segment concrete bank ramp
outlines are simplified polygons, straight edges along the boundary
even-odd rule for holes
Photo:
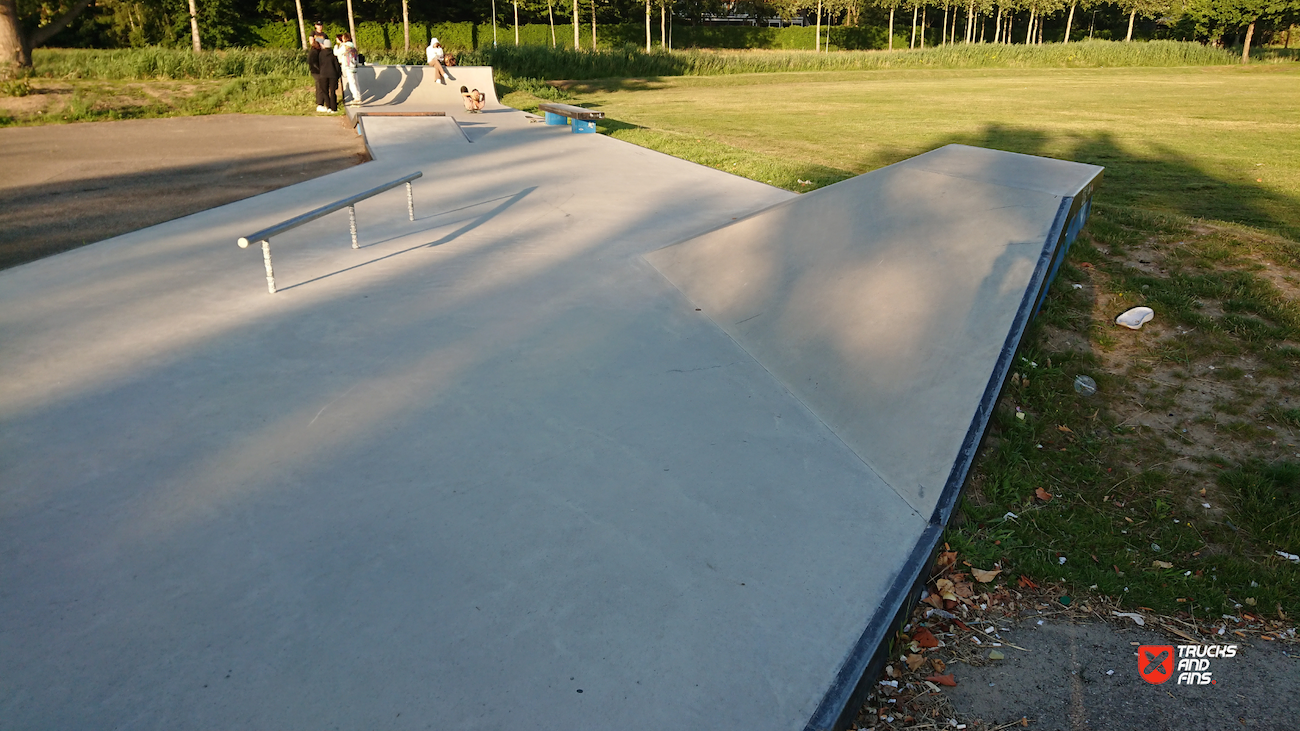
[[[957,470],[982,433],[990,396],[996,392],[1061,242],[1068,246],[1070,213],[1082,217],[1099,167],[957,145],[949,146],[796,198],[713,232],[648,255],[647,259],[800,399],[917,511],[930,516],[947,487],[958,488],[965,470]]]

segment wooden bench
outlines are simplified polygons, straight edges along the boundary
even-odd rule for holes
[[[594,120],[604,119],[606,115],[602,112],[566,104],[544,103],[539,105],[539,110],[545,113],[545,124],[550,125],[560,125],[567,124],[568,120],[572,120],[572,132],[577,133],[594,133],[596,129]]]

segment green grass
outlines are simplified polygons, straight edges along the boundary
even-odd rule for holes
[[[1023,345],[1018,374],[1003,395],[960,516],[947,539],[972,562],[1002,561],[1011,570],[1042,580],[1062,580],[1079,590],[1093,590],[1163,612],[1183,610],[1213,615],[1245,609],[1270,614],[1300,610],[1300,568],[1275,554],[1300,547],[1300,461],[1291,410],[1278,407],[1277,400],[1295,397],[1293,375],[1300,366],[1294,352],[1270,374],[1268,365],[1252,370],[1223,366],[1224,359],[1253,355],[1266,365],[1266,355],[1300,336],[1297,303],[1256,272],[1260,259],[1284,258],[1290,242],[1205,228],[1199,221],[1102,206],[1061,274],[1061,282],[1092,284],[1115,303],[1103,317],[1134,303],[1154,306],[1164,328],[1196,328],[1190,349],[1175,363],[1159,363],[1157,343],[1144,344],[1129,358],[1094,336],[1083,349],[1050,346],[1052,331],[1091,332],[1110,323],[1091,314],[1098,304],[1081,290],[1057,285]],[[1193,421],[1188,391],[1211,389],[1232,400],[1215,402],[1200,425],[1214,427],[1212,435],[1146,425],[1132,418],[1139,411],[1168,412],[1175,424]],[[1164,276],[1144,274],[1110,252],[1108,241],[1142,239],[1144,259],[1168,268]],[[1075,394],[1071,380],[1081,372],[1096,378],[1099,392],[1092,397]],[[1177,372],[1201,372],[1219,362],[1216,379],[1177,383]],[[1267,325],[1258,332],[1234,326],[1243,312]],[[1040,486],[1053,496],[1045,503],[1034,496]],[[1218,256],[1218,247],[1233,249],[1233,257]],[[1165,387],[1141,380],[1153,374]]]
[[[1286,65],[1196,68],[900,70],[607,80],[564,85],[584,104],[604,110],[612,121],[604,127],[614,136],[632,140],[635,127],[716,147],[720,156],[742,151],[779,159],[794,168],[838,170],[824,180],[858,174],[954,142],[1105,165],[1103,200],[1114,205],[1241,223],[1300,241],[1300,110],[1300,65]]]
[[[1009,572],[1121,598],[1127,605],[1196,613],[1300,611],[1300,568],[1275,554],[1299,552],[1300,387],[1293,376],[1300,368],[1300,172],[1300,67],[1282,64],[1186,68],[897,70],[620,79],[562,84],[576,103],[606,111],[602,131],[612,136],[791,190],[809,190],[954,142],[1105,165],[1095,212],[1022,346],[1016,377],[1003,393],[969,490],[947,540],[976,566],[1000,560]],[[1110,322],[1119,311],[1142,303],[1156,308],[1158,320],[1135,337]],[[1095,377],[1101,390],[1090,398],[1075,393],[1072,380],[1081,372]],[[524,107],[536,101],[522,89],[505,100]],[[1047,503],[1034,496],[1039,487],[1054,495]]]

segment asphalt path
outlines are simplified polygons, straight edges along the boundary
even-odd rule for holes
[[[0,162],[7,174],[0,176],[0,270],[333,172],[368,160],[365,144],[342,118],[248,115],[215,115],[209,116],[54,125],[0,129]]]

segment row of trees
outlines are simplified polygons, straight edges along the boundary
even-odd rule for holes
[[[195,50],[246,43],[249,25],[272,18],[300,26],[303,43],[312,20],[344,22],[355,31],[356,18],[402,23],[408,28],[404,42],[409,47],[411,18],[427,22],[486,20],[515,31],[501,42],[517,42],[520,23],[572,24],[574,47],[581,47],[578,26],[590,24],[592,44],[598,43],[598,24],[644,22],[647,52],[654,44],[652,26],[658,25],[659,46],[670,47],[672,22],[702,23],[723,18],[796,20],[816,27],[815,49],[828,50],[823,31],[831,25],[888,25],[889,48],[893,49],[896,24],[907,29],[908,48],[925,47],[928,29],[937,30],[938,43],[1043,43],[1046,24],[1053,23],[1060,39],[1068,42],[1081,36],[1083,16],[1089,16],[1087,35],[1096,31],[1097,12],[1121,22],[1117,32],[1132,41],[1139,20],[1158,20],[1162,27],[1178,26],[1183,38],[1242,45],[1244,61],[1259,32],[1288,29],[1300,19],[1300,0],[305,0],[0,0],[0,77],[8,77],[30,68],[30,49],[58,38],[65,45],[191,45]]]

